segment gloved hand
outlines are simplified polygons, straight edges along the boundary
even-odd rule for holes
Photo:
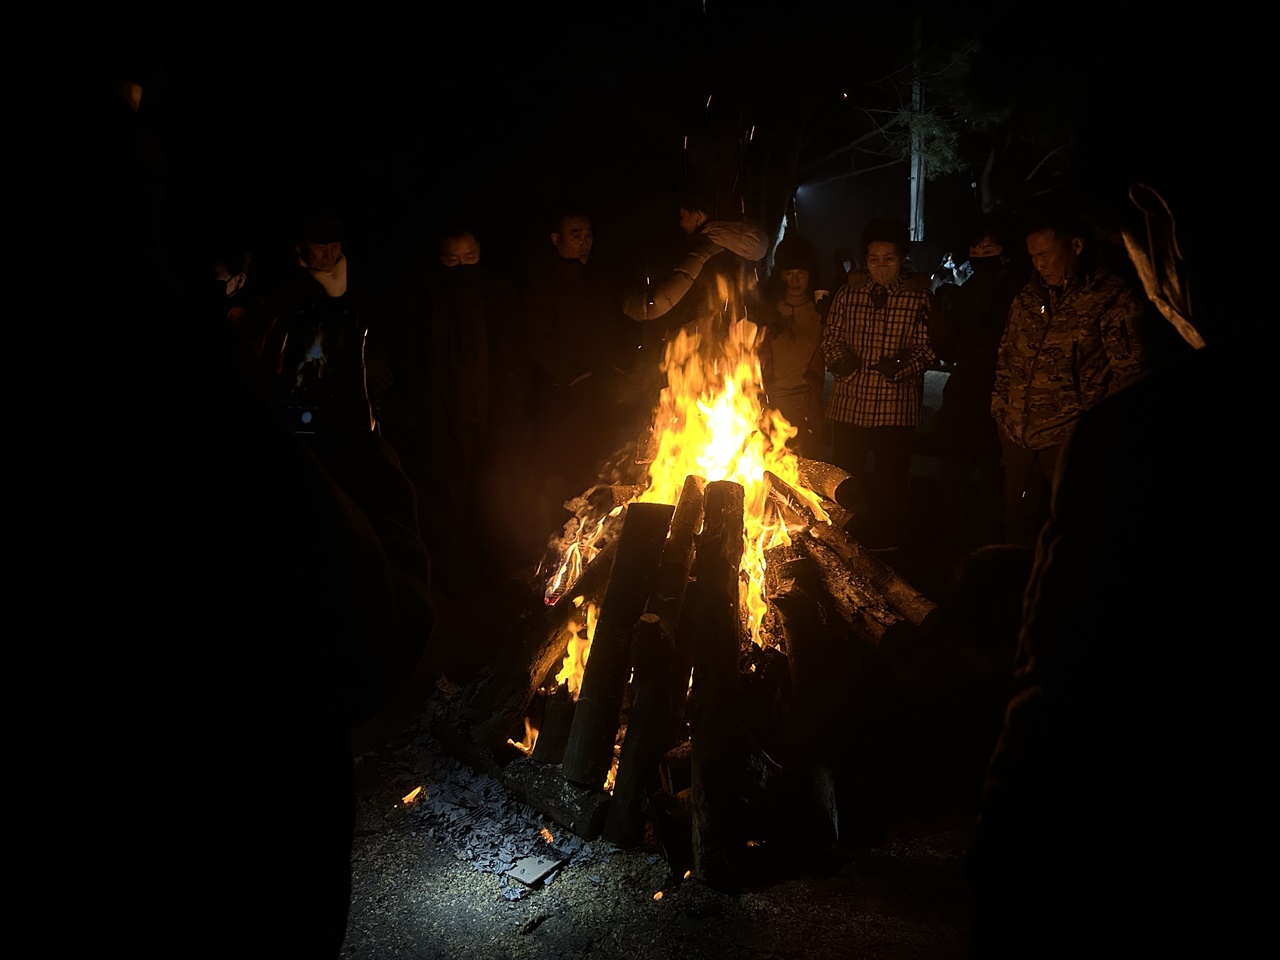
[[[872,369],[876,370],[882,376],[887,380],[892,382],[896,380],[901,367],[901,362],[893,357],[885,356],[872,365]]]
[[[842,344],[837,347],[837,354],[827,365],[835,377],[844,378],[850,376],[862,367],[862,359],[847,345]]]

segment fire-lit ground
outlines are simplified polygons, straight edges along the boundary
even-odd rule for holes
[[[768,863],[763,851],[758,882],[734,894],[671,875],[663,849],[651,842],[638,850],[618,851],[601,841],[582,847],[560,827],[508,798],[498,782],[450,757],[429,734],[430,718],[449,696],[436,687],[433,674],[360,736],[356,746],[359,819],[353,857],[353,899],[344,960],[606,957],[649,958],[830,958],[956,960],[966,955],[967,903],[962,867],[975,811],[944,804],[895,819],[880,844],[835,861],[822,870]],[[946,376],[932,373],[926,381],[926,408],[912,480],[912,520],[907,543],[894,559],[922,587],[940,572],[929,568],[922,545],[928,542],[934,474],[928,432]],[[503,874],[525,856],[565,858],[547,880],[528,885]]]
[[[343,960],[557,960],[580,957],[637,960],[836,960],[958,960],[965,956],[967,905],[961,865],[972,823],[972,811],[939,809],[897,820],[880,846],[831,864],[828,870],[763,868],[760,881],[732,894],[671,875],[661,850],[652,846],[620,852],[599,841],[585,847],[559,827],[507,798],[497,782],[449,758],[419,723],[381,749],[364,754],[357,766],[358,822],[353,857],[353,899]],[[529,885],[504,874],[527,856],[565,860],[549,878]]]

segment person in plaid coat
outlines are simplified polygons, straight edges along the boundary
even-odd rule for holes
[[[852,533],[870,549],[900,546],[905,517],[914,437],[922,416],[924,373],[935,361],[928,337],[927,323],[933,299],[928,289],[907,282],[902,269],[909,245],[906,225],[896,219],[885,218],[872,221],[862,233],[862,248],[869,278],[863,284],[847,284],[835,294],[824,329],[821,353],[835,380],[825,413],[832,429],[832,461],[859,480],[866,500],[866,513],[854,516]]]

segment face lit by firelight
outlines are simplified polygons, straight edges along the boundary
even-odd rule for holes
[[[457,237],[447,238],[441,243],[440,256],[441,263],[446,267],[450,268],[462,265],[473,265],[478,263],[480,258],[480,247],[478,242],[472,234],[468,233]]]
[[[874,282],[883,286],[887,286],[897,279],[901,272],[902,258],[896,243],[883,241],[874,241],[867,245],[867,266],[868,272]]]
[[[343,255],[341,242],[323,243],[315,243],[311,241],[303,241],[299,248],[299,253],[310,269],[320,272],[329,272],[333,270]]]
[[[706,222],[706,215],[700,210],[690,210],[683,208],[679,208],[679,223],[683,231],[687,234],[692,235]]]
[[[1046,286],[1053,287],[1060,286],[1075,276],[1078,258],[1083,249],[1083,240],[1079,237],[1060,237],[1052,228],[1029,234],[1026,239],[1028,253],[1034,268]]]
[[[568,260],[578,260],[585,265],[589,257],[593,244],[593,232],[590,218],[583,216],[568,216],[562,221],[560,230],[551,234],[552,243],[561,257]]]
[[[786,295],[789,300],[799,300],[805,298],[809,292],[810,278],[810,272],[806,269],[797,268],[783,271],[782,277],[786,290]]]

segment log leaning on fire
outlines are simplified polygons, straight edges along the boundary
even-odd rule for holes
[[[739,729],[737,694],[740,646],[738,587],[743,544],[743,486],[729,481],[717,481],[707,485],[703,529],[697,540],[695,564],[699,590],[693,611],[696,639],[694,677],[690,709],[692,750],[691,775],[693,874],[711,886],[734,887],[741,875],[741,860],[748,837],[742,801],[750,794],[751,766],[749,751]]]
[[[828,715],[830,704],[842,702],[841,691],[830,689],[839,672],[835,667],[839,648],[852,642],[844,616],[824,598],[823,578],[816,563],[806,557],[785,562],[775,576],[779,587],[769,598],[771,606],[779,612],[787,643],[792,707],[798,753],[800,811],[798,831],[819,854],[826,854],[838,847],[839,831],[836,779],[832,761],[842,726]]]
[[[871,586],[898,615],[917,628],[937,605],[906,581],[893,569],[844,532],[841,526],[827,519],[817,517],[805,500],[790,484],[766,470],[771,499],[778,506],[787,522],[803,526],[807,534],[835,552],[851,572]],[[838,506],[834,497],[846,483],[840,477],[850,478],[847,473],[831,465],[801,460],[800,480],[807,484],[812,481],[817,485],[808,487]],[[833,517],[840,512],[832,510]]]
[[[643,613],[659,567],[662,549],[675,507],[669,504],[631,503],[625,510],[614,563],[601,606],[583,677],[562,769],[565,778],[582,786],[599,787],[610,770],[630,664],[630,630]]]
[[[695,539],[702,524],[706,482],[704,478],[689,475],[685,481],[671,522],[669,535],[663,549],[656,584],[648,602],[647,612],[658,615],[663,631],[675,641],[671,679],[673,686],[671,702],[673,710],[670,727],[675,728],[678,720],[677,714],[683,706],[694,661],[694,632],[682,618],[695,552]]]
[[[504,672],[501,683],[486,688],[485,683],[495,683],[494,677],[484,676],[468,697],[468,709],[473,715],[485,718],[473,729],[471,737],[476,746],[495,754],[501,751],[518,723],[525,716],[541,685],[566,654],[570,637],[567,628],[570,617],[578,610],[573,601],[582,596],[585,602],[597,602],[606,589],[619,542],[615,539],[608,542],[592,559],[569,590],[540,616],[533,618],[509,667]]]
[[[671,676],[674,654],[674,644],[657,614],[651,612],[643,615],[635,626],[631,647],[633,670],[630,704],[627,714],[627,730],[621,751],[612,799],[605,822],[603,838],[616,846],[627,848],[639,845],[644,835],[646,800],[660,785],[660,761],[667,744],[672,694]]]

